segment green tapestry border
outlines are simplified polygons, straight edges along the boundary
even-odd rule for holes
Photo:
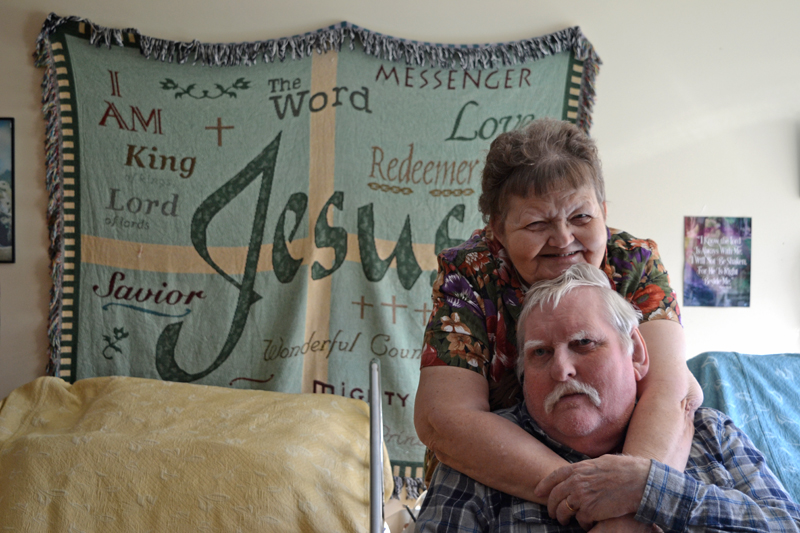
[[[366,54],[390,61],[404,61],[410,65],[422,66],[427,65],[450,69],[490,69],[533,61],[569,50],[573,53],[576,60],[583,63],[582,90],[578,105],[576,124],[588,133],[591,125],[591,116],[595,95],[594,84],[601,60],[578,26],[568,28],[543,36],[510,42],[475,45],[441,44],[402,39],[371,31],[347,22],[342,22],[316,31],[284,38],[238,43],[207,43],[164,40],[143,35],[133,28],[121,29],[106,28],[79,17],[62,17],[50,12],[37,39],[37,58],[42,56],[42,50],[50,35],[66,24],[74,26],[85,24],[84,33],[88,33],[90,42],[96,46],[136,46],[145,57],[170,62],[201,64],[205,66],[228,66],[253,65],[260,59],[267,63],[307,57],[314,53],[324,53],[330,50],[340,50],[346,43],[352,50],[358,40]]]
[[[77,178],[81,176],[79,154],[80,127],[77,115],[77,110],[73,104],[75,81],[73,70],[68,64],[68,56],[55,50],[53,56],[56,72],[61,130],[61,168],[63,199],[62,221],[63,225],[63,265],[62,269],[63,297],[61,304],[62,329],[60,366],[58,376],[74,382],[76,374],[76,359],[71,356],[77,352],[79,330],[74,319],[77,315],[79,292],[79,267],[81,260],[80,235],[80,191]],[[67,44],[63,38],[52,43],[53,49],[59,43],[63,52]]]
[[[565,89],[562,120],[570,121],[576,124],[578,117],[580,100],[579,100],[583,76],[584,65],[582,61],[576,59],[573,53],[570,57],[567,73],[567,81]]]
[[[47,68],[42,82],[43,94],[43,111],[46,121],[46,184],[49,198],[47,211],[48,227],[50,234],[50,275],[53,282],[50,295],[48,334],[48,375],[61,376],[70,381],[74,381],[74,360],[71,356],[74,352],[77,331],[71,319],[77,306],[78,295],[76,266],[80,259],[78,208],[78,191],[76,180],[78,174],[77,147],[77,118],[71,103],[74,80],[66,64],[63,39],[56,38],[37,49],[37,65]]]

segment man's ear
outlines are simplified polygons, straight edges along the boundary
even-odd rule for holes
[[[631,336],[633,343],[633,350],[632,359],[634,371],[637,382],[642,380],[648,372],[649,368],[649,356],[645,342],[637,326],[631,334]]]

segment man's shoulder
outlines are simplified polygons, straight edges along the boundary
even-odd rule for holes
[[[733,425],[732,419],[725,413],[716,409],[708,407],[701,407],[696,410],[694,418],[695,435],[702,434],[719,434],[724,428],[727,424]]]
[[[456,494],[468,494],[479,500],[483,500],[486,496],[486,492],[493,489],[488,487],[455,469],[439,461],[436,467],[429,486],[429,491],[434,490],[440,495],[448,498]]]
[[[713,420],[718,419],[720,420],[729,419],[728,415],[721,411],[717,409],[709,407],[699,407],[695,413],[695,422],[702,420]]]
[[[416,521],[417,531],[437,531],[464,528],[481,531],[494,521],[496,513],[501,510],[501,501],[506,495],[487,486],[443,463],[439,462],[435,469],[427,489],[427,493]]]
[[[708,470],[715,464],[722,466],[726,459],[732,454],[737,455],[746,454],[749,461],[757,462],[763,459],[763,454],[757,449],[744,431],[740,429],[728,415],[716,409],[701,406],[695,413],[694,422],[695,433],[686,472],[691,473],[697,477],[697,472]]]

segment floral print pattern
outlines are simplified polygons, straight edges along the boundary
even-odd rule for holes
[[[516,321],[520,312],[525,290],[503,247],[488,227],[474,232],[469,240],[439,254],[439,272],[432,291],[434,310],[426,329],[422,354],[422,367],[444,365],[459,366],[480,372],[491,383],[503,380],[516,364]],[[643,320],[667,319],[680,322],[680,314],[675,293],[670,286],[667,272],[660,259],[656,245],[652,240],[638,239],[618,230],[609,229],[607,250],[602,267],[614,288],[643,313]]]

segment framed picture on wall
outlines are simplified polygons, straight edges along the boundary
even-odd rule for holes
[[[15,259],[15,247],[14,196],[14,118],[0,118],[0,263],[13,263]]]

